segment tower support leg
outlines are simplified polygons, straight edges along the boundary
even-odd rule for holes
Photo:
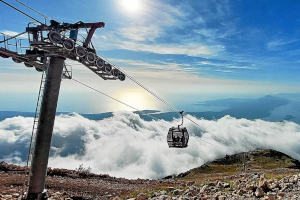
[[[28,192],[27,199],[41,199],[42,194],[45,186],[45,181],[48,162],[49,152],[50,148],[53,129],[55,118],[58,99],[60,87],[64,61],[66,59],[59,57],[50,57],[50,64],[48,68],[47,77],[44,90],[41,107],[39,118],[39,120],[34,147],[33,160],[32,158],[31,167],[30,180]]]

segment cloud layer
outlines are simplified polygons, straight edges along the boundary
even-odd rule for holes
[[[300,160],[300,125],[290,122],[268,122],[261,120],[238,119],[227,116],[215,121],[195,118],[188,116],[199,123],[199,127],[187,121],[185,122],[190,134],[190,141],[187,149],[169,149],[166,142],[166,135],[169,127],[178,123],[178,118],[171,122],[167,122],[163,120],[153,121],[144,121],[136,114],[129,112],[119,112],[108,118],[98,121],[90,120],[77,114],[67,115],[61,115],[56,118],[49,165],[51,167],[75,169],[81,164],[92,168],[92,172],[99,173],[106,173],[117,177],[136,178],[158,178],[182,172],[228,154],[251,150],[257,148],[270,148],[284,152]],[[15,117],[6,119],[0,122],[0,159],[16,163],[24,162],[31,132],[32,118]]]

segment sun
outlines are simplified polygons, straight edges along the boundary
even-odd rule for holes
[[[141,3],[142,0],[119,0],[120,2],[120,6],[121,4],[122,9],[128,13],[133,14],[138,13],[141,9],[142,8]]]
[[[115,97],[116,95],[116,98],[125,103],[131,106],[140,110],[149,109],[153,109],[157,106],[156,105],[152,98],[144,91],[143,90],[130,88],[131,89],[126,89],[121,91],[117,91]],[[113,102],[111,105],[114,109],[121,110],[135,111],[134,109],[123,105],[116,102]]]

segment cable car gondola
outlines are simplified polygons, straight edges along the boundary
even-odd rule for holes
[[[171,147],[178,148],[186,148],[188,145],[189,135],[187,130],[186,127],[179,127],[183,125],[183,111],[182,111],[178,113],[180,113],[182,117],[182,121],[181,125],[178,125],[178,127],[174,127],[170,128],[167,137],[167,141],[169,148],[173,148]]]

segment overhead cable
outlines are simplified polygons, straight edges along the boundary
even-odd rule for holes
[[[115,98],[103,92],[98,90],[93,87],[86,84],[80,81],[73,78],[72,79],[72,80],[92,90],[109,98],[120,103],[121,104],[122,104],[139,112],[140,112],[141,115],[146,115],[152,118],[153,119],[158,121],[159,119],[147,113],[146,113],[142,110],[140,110],[130,105]],[[199,138],[199,139],[208,144],[213,145],[213,144],[201,138]],[[164,120],[162,121],[166,123],[169,125],[170,125],[172,124]]]
[[[48,17],[49,16],[47,16],[44,14],[40,12],[26,4],[18,0],[15,0],[16,2],[31,10],[36,13],[43,17],[45,20],[45,24],[46,22],[46,21]]]
[[[144,89],[149,93],[155,97],[166,105],[172,110],[179,114],[181,116],[180,111],[178,110],[173,106],[161,97],[157,95],[157,94],[146,87],[133,77],[130,75],[125,71],[118,66],[117,66],[113,64],[113,66],[119,70],[123,73],[131,80]],[[184,115],[183,116],[183,117],[190,121],[194,124],[200,128],[202,128],[199,124],[190,118]],[[215,137],[224,142],[224,140],[220,138],[219,137],[214,135]],[[102,56],[106,60],[108,61],[108,59]]]
[[[3,0],[0,0],[1,2],[5,4],[19,12],[28,17],[41,24],[45,24],[44,23],[35,18],[19,9]]]
[[[135,110],[136,111],[141,112],[142,115],[146,115],[156,120],[160,120],[157,118],[156,118],[149,114],[145,113],[144,112],[144,111],[138,109],[130,105],[115,98],[107,94],[92,87],[80,81],[73,78],[72,79],[72,80],[90,89],[107,97],[113,100],[118,102],[119,103],[124,105],[130,108]]]
[[[155,97],[162,102],[168,106],[172,110],[176,112],[180,115],[180,111],[178,110],[173,106],[167,102],[167,101],[160,97],[154,92],[146,87],[133,77],[130,75],[125,71],[118,66],[113,64],[112,65],[126,75],[126,77],[127,77],[141,87],[153,96]],[[108,59],[102,56],[102,57],[106,59],[105,60],[109,61]],[[110,61],[109,63],[111,63]]]

